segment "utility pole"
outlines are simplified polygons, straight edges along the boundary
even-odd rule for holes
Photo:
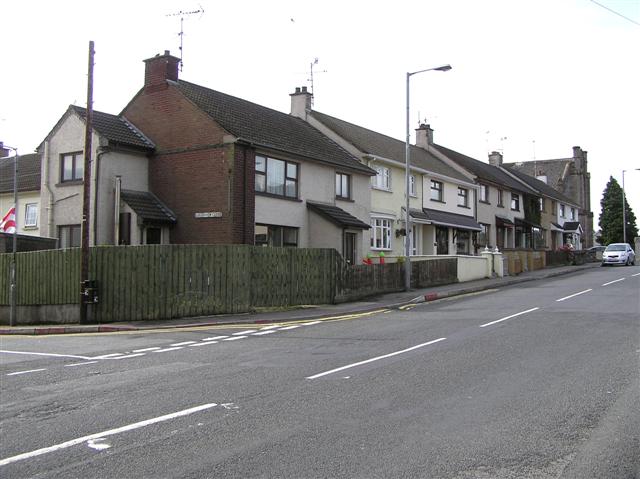
[[[89,254],[90,196],[91,172],[92,132],[93,102],[93,78],[94,56],[94,42],[90,40],[89,45],[88,76],[87,95],[84,159],[83,184],[83,203],[81,233],[82,237],[81,246],[81,267],[80,290],[80,324],[87,324],[87,312],[88,308],[85,288],[87,284],[89,273]]]

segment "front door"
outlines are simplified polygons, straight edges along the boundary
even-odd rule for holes
[[[356,246],[357,234],[350,232],[344,232],[344,258],[350,265],[354,265],[356,260],[357,250]]]
[[[436,226],[436,239],[437,249],[436,254],[440,255],[444,255],[449,254],[448,227]]]

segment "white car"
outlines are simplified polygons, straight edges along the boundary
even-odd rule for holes
[[[602,266],[611,264],[634,265],[635,263],[635,254],[633,249],[626,243],[613,243],[608,245],[602,254]]]

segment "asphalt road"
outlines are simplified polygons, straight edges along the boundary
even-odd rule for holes
[[[640,409],[639,386],[640,321],[640,267],[592,269],[573,276],[521,284],[502,290],[382,312],[360,318],[267,326],[210,328],[143,333],[1,338],[0,478],[267,478],[599,478],[631,479],[640,477]]]

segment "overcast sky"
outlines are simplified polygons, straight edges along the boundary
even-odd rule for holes
[[[624,169],[627,198],[638,219],[640,214],[640,164],[640,0],[598,0],[600,6],[591,0],[463,0],[375,1],[237,0],[230,2],[180,0],[130,1],[5,1],[0,4],[2,72],[0,76],[0,140],[26,154],[38,146],[70,104],[86,105],[88,41],[95,41],[94,109],[117,115],[142,85],[144,72],[142,60],[167,50],[179,56],[180,17],[169,14],[201,10],[205,13],[184,15],[183,79],[288,113],[291,93],[296,86],[310,85],[310,63],[318,58],[314,71],[315,110],[405,140],[405,73],[451,63],[452,71],[422,73],[411,78],[411,132],[424,119],[434,127],[436,142],[485,162],[489,150],[502,150],[507,162],[571,157],[573,145],[587,150],[591,175],[592,207],[598,221],[600,197],[611,174],[621,183]]]

